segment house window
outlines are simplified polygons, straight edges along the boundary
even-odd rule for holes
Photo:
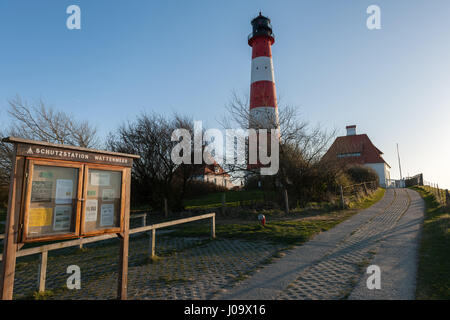
[[[337,155],[338,158],[353,157],[357,157],[361,156],[361,153],[357,152],[359,153],[342,153]]]

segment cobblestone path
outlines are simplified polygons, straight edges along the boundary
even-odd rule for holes
[[[128,277],[128,299],[207,299],[224,288],[230,287],[243,276],[254,271],[266,260],[280,250],[283,246],[262,242],[252,242],[237,240],[212,240],[197,238],[176,238],[156,235],[156,254],[161,258],[155,262],[149,262],[149,237],[130,238],[129,272]],[[119,246],[115,238],[106,244],[90,246],[85,252],[72,248],[49,253],[46,288],[54,293],[49,299],[115,299],[117,290],[117,277]],[[15,278],[14,299],[29,298],[37,288],[38,259],[35,255],[33,259],[18,259]],[[81,290],[69,290],[66,286],[67,278],[71,275],[66,272],[68,265],[78,265],[81,270]]]
[[[377,253],[383,240],[395,227],[410,207],[412,191],[405,189],[389,189],[382,200],[373,206],[353,216],[332,229],[316,236],[308,242],[286,252],[284,246],[268,242],[221,239],[210,241],[206,238],[176,238],[157,234],[156,253],[161,259],[155,262],[149,261],[149,236],[130,238],[128,285],[128,299],[277,299],[281,300],[302,299],[347,299],[364,273],[366,267]],[[116,299],[119,243],[114,239],[90,245],[85,252],[70,248],[49,253],[46,289],[53,291],[52,299]],[[14,292],[16,298],[27,298],[36,290],[39,259],[35,256],[18,258]],[[66,285],[67,275],[66,270],[69,265],[78,265],[81,270],[81,290],[67,290]],[[280,259],[279,251],[285,251],[285,255]]]
[[[365,287],[366,267],[376,261],[383,270],[382,287],[387,284],[385,291],[397,291],[396,296],[390,292],[382,292],[382,297],[395,297],[399,299],[410,299],[414,294],[414,284],[404,280],[415,278],[417,241],[421,226],[420,214],[423,216],[423,201],[414,191],[406,189],[387,189],[384,198],[371,207],[362,211],[331,229],[317,235],[309,241],[288,251],[284,257],[263,268],[231,289],[214,296],[215,299],[252,300],[327,300],[354,298],[371,299]],[[386,250],[396,246],[399,242],[402,246],[400,251],[409,253],[407,259],[396,258],[399,254],[399,250]],[[350,296],[357,286],[359,295]],[[375,258],[389,257],[389,259],[382,258],[382,262]],[[399,286],[403,289],[390,290]]]
[[[385,210],[374,216],[366,223],[354,231],[342,241],[336,245],[336,247],[323,257],[319,263],[315,264],[300,274],[299,277],[278,295],[277,299],[340,299],[347,298],[367,266],[377,251],[381,241],[396,224],[409,207],[410,197],[405,189],[397,189],[395,198],[391,205]]]

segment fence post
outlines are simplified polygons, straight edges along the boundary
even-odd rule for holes
[[[366,182],[363,183],[364,189],[366,196],[369,194],[368,191],[366,184]]]
[[[288,193],[287,189],[285,187],[284,191],[284,195],[285,207],[285,213],[288,214],[289,214],[289,208]]]
[[[145,213],[142,217],[142,226],[146,226],[146,218],[147,214]]]
[[[39,292],[44,292],[45,290],[46,277],[47,261],[48,255],[48,251],[43,251],[40,256],[40,264],[38,270],[38,288]]]
[[[168,216],[168,207],[167,198],[164,198],[164,212],[166,219]]]
[[[449,206],[450,208],[450,194],[448,190],[448,189],[445,190],[446,206]]]
[[[225,209],[226,211],[225,207],[226,199],[226,195],[227,194],[223,193],[221,198],[222,206],[222,214],[225,214]]]
[[[215,216],[214,214],[211,218],[211,239],[215,239]]]
[[[154,229],[152,229],[150,241],[151,253],[151,254],[152,259],[155,255],[155,246],[156,230]]]
[[[341,184],[340,187],[340,191],[341,199],[342,209],[345,209],[345,203],[344,199],[343,188]]]

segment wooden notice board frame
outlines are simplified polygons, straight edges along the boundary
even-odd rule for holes
[[[107,233],[119,233],[123,232],[123,217],[122,213],[120,216],[120,227],[110,228],[93,231],[85,231],[85,215],[86,201],[83,201],[83,212],[81,220],[81,236],[92,236],[99,235]],[[85,166],[84,175],[85,186],[87,183],[89,178],[88,175],[90,169],[99,170],[112,171],[121,173],[122,181],[123,181],[126,174],[126,169],[114,167],[115,166],[105,165],[89,164]],[[121,184],[120,192],[121,196],[121,200],[120,209],[123,213],[125,209],[125,201],[123,201],[126,197],[126,184],[122,183]],[[87,199],[87,188],[84,188],[83,193],[83,199]]]
[[[30,242],[38,242],[58,240],[62,240],[72,238],[76,238],[80,236],[80,217],[82,198],[81,199],[83,184],[83,164],[57,160],[59,161],[49,160],[42,160],[35,158],[26,159],[27,169],[25,173],[26,180],[24,184],[25,188],[23,207],[20,218],[19,235],[19,242],[25,243]],[[74,168],[79,170],[78,172],[77,189],[75,209],[75,228],[74,232],[34,238],[29,238],[28,235],[29,216],[31,199],[32,183],[33,171],[35,165],[52,166],[63,168]]]
[[[14,145],[8,203],[2,266],[0,272],[0,299],[12,300],[16,259],[16,254],[25,243],[61,240],[111,233],[115,233],[120,237],[118,299],[126,299],[127,289],[129,223],[131,171],[133,160],[140,156],[57,144],[12,137],[1,140]],[[41,189],[42,184],[37,185],[38,195],[52,193],[52,198],[48,202],[48,206],[55,206],[49,211],[44,210],[45,215],[40,215],[45,222],[37,224],[38,228],[51,229],[58,232],[34,237],[28,236],[31,200],[33,185],[33,171],[36,166],[55,168],[73,168],[79,170],[75,180],[69,180],[68,192],[66,187],[66,208],[61,221],[65,222],[70,213],[70,230],[63,229],[67,226],[60,223],[56,228],[57,223],[47,227],[50,214],[56,219],[62,216],[56,214],[56,197],[53,185],[49,183]],[[110,218],[113,211],[113,225],[107,224],[97,230],[85,230],[84,223],[86,207],[88,176],[89,170],[102,170],[108,172],[120,173],[120,184],[119,191],[109,192],[103,201],[110,201],[109,207],[104,216]],[[34,212],[34,222],[40,214],[39,210]]]

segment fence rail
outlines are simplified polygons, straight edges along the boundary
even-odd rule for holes
[[[378,187],[377,181],[367,181],[369,182],[364,182],[356,184],[345,186],[340,186],[340,191],[341,205],[344,210],[347,207],[345,199],[347,198],[348,199],[353,197],[356,198],[360,195],[363,194],[366,196],[370,194],[370,191],[375,191]]]
[[[45,291],[45,287],[48,252],[51,251],[75,246],[79,246],[80,248],[85,244],[111,239],[117,238],[118,234],[107,234],[99,236],[84,238],[39,246],[25,249],[17,251],[16,257],[20,257],[37,254],[40,254],[40,261],[38,273],[38,286],[39,292]],[[165,222],[150,225],[146,226],[146,213],[131,216],[130,219],[138,218],[142,219],[143,226],[135,228],[129,230],[129,235],[133,234],[151,231],[150,234],[150,253],[151,257],[155,257],[156,237],[156,230],[167,227],[205,219],[211,219],[211,228],[210,235],[211,239],[215,239],[215,213],[204,214],[202,215]],[[0,234],[0,239],[4,238],[4,234]],[[2,261],[3,254],[0,254],[0,261]]]

